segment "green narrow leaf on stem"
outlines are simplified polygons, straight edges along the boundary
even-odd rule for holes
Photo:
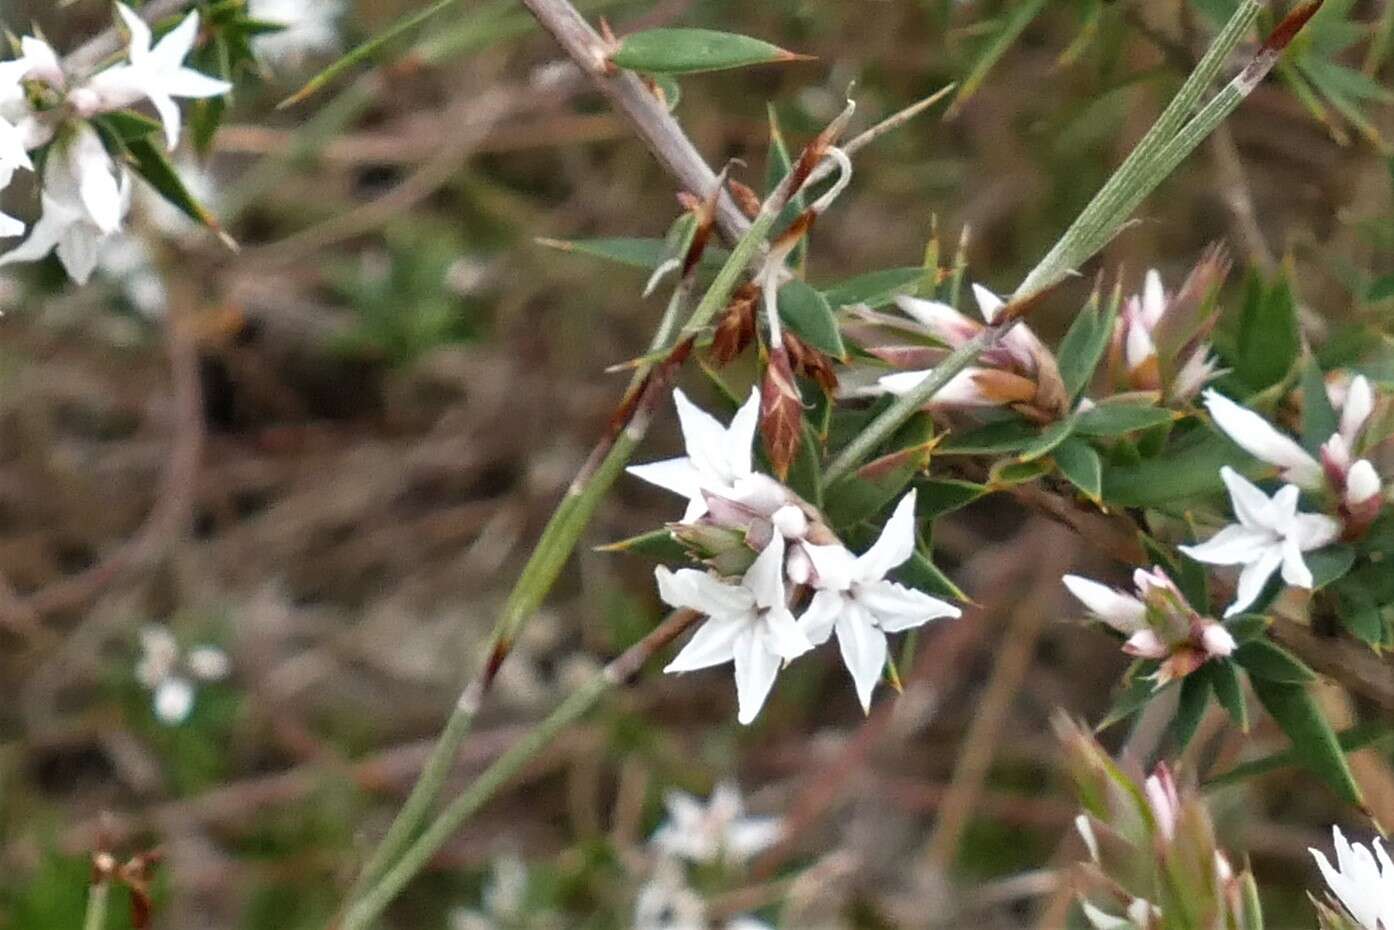
[[[1184,752],[1199,725],[1209,701],[1211,685],[1208,663],[1182,680],[1176,712],[1168,728],[1168,732],[1177,753]]]
[[[1077,437],[1071,437],[1064,441],[1054,450],[1053,458],[1060,473],[1093,502],[1097,502],[1101,499],[1102,489],[1102,462],[1098,453],[1085,441]]]
[[[1294,759],[1318,776],[1345,801],[1363,808],[1362,794],[1350,770],[1343,750],[1333,730],[1312,696],[1303,685],[1275,681],[1251,676],[1251,682],[1258,699],[1291,741]]]
[[[362,43],[338,59],[313,77],[294,94],[280,103],[277,109],[285,109],[304,101],[342,74],[365,61],[374,60],[393,42],[405,36],[438,14],[455,5],[460,0],[438,0],[421,10],[404,16],[373,37]]]
[[[1020,0],[1012,5],[1004,23],[976,58],[968,73],[960,83],[960,90],[948,115],[956,114],[977,91],[993,68],[1036,18],[1046,8],[1047,0]]]
[[[759,39],[737,34],[697,28],[657,28],[627,35],[621,40],[618,49],[609,56],[609,61],[620,68],[649,73],[684,74],[714,71],[771,63],[808,60],[809,56],[791,52]]]

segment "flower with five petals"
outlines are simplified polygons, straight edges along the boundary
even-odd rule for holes
[[[743,725],[753,722],[765,702],[781,666],[813,648],[787,607],[784,577],[785,544],[783,535],[776,533],[739,582],[732,583],[694,569],[672,571],[661,565],[655,571],[661,599],[673,607],[691,609],[709,617],[664,671],[671,673],[692,671],[734,662],[738,702],[738,719]]]

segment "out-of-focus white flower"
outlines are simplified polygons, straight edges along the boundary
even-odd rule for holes
[[[482,892],[482,909],[456,908],[449,913],[450,930],[502,930],[506,927],[522,926],[528,883],[527,865],[515,855],[503,855],[493,861],[491,878]],[[530,926],[551,925],[545,916],[537,915],[541,922],[526,924]]]
[[[103,276],[118,286],[122,294],[134,309],[147,318],[159,318],[166,312],[168,301],[168,293],[163,280],[154,265],[150,251],[143,240],[134,236],[114,236],[107,239],[101,249],[98,266]]]
[[[756,918],[751,917],[747,915],[743,915],[731,919],[725,925],[725,930],[775,930],[772,926]]]
[[[136,665],[135,676],[142,685],[152,692],[152,702],[156,718],[166,725],[177,725],[187,719],[195,700],[195,681],[209,682],[221,680],[229,674],[230,664],[225,653],[216,647],[206,645],[194,648],[186,655],[182,654],[174,635],[167,627],[151,624],[140,630],[141,656]]]
[[[1298,512],[1300,489],[1292,484],[1284,486],[1271,499],[1261,490],[1227,465],[1221,471],[1238,523],[1227,526],[1204,543],[1193,546],[1180,546],[1181,550],[1197,561],[1220,565],[1242,565],[1235,599],[1226,612],[1226,617],[1241,612],[1256,600],[1270,577],[1281,568],[1282,578],[1287,585],[1309,589],[1313,586],[1313,576],[1303,557],[1303,553],[1331,544],[1340,537],[1342,528],[1339,521],[1326,516]]]
[[[253,39],[253,50],[259,58],[275,65],[298,68],[314,55],[333,53],[340,45],[338,23],[343,13],[343,3],[339,0],[249,0],[248,15],[254,20],[283,26],[279,31],[260,34]]]
[[[1178,588],[1159,567],[1149,572],[1138,568],[1134,573],[1135,596],[1077,575],[1065,575],[1062,580],[1071,593],[1084,604],[1094,616],[1127,637],[1122,651],[1132,656],[1163,661],[1155,677],[1158,686],[1188,675],[1210,659],[1229,657],[1237,646],[1233,637],[1222,625],[1192,609]]]
[[[693,404],[680,389],[674,391],[674,399],[678,412],[687,453],[685,457],[629,467],[627,471],[634,476],[685,497],[689,502],[683,521],[691,522],[703,516],[708,510],[706,495],[710,493],[733,498],[738,496],[737,484],[752,476],[752,446],[759,419],[760,398],[758,389],[753,387],[749,398],[737,411],[729,427],[724,427],[710,415]]]
[[[117,2],[116,9],[130,34],[127,63],[113,66],[99,73],[69,94],[69,103],[84,118],[122,108],[147,99],[155,108],[163,124],[168,148],[177,147],[182,120],[175,98],[205,98],[226,94],[233,85],[184,66],[183,62],[192,50],[198,35],[199,15],[193,11],[175,28],[153,45],[151,29],[141,17],[124,4]]]
[[[655,570],[661,599],[672,606],[694,610],[709,617],[664,671],[672,673],[691,671],[734,662],[740,722],[747,725],[757,717],[783,663],[807,652],[812,646],[788,609],[785,596],[784,573],[785,542],[778,533],[758,556],[738,585],[690,568],[673,572],[662,565]]]
[[[924,593],[887,580],[885,576],[913,556],[915,545],[914,515],[916,494],[913,490],[900,501],[877,541],[863,554],[857,557],[840,545],[804,545],[814,571],[813,583],[817,591],[798,624],[814,645],[825,643],[835,631],[844,663],[852,677],[863,709],[869,712],[872,694],[884,671],[887,658],[886,635],[917,627],[931,620],[962,615],[957,607]]]
[[[0,266],[39,260],[55,249],[69,276],[79,284],[85,284],[97,264],[104,241],[119,229],[130,202],[130,180],[125,171],[114,164],[93,128],[83,123],[48,156],[43,179],[42,214],[25,241],[0,257]]]
[[[1126,913],[1123,917],[1112,915],[1086,900],[1081,901],[1081,906],[1087,919],[1096,930],[1150,930],[1160,918],[1161,914],[1160,910],[1143,898],[1134,898],[1127,906]]]
[[[1310,850],[1328,886],[1331,895],[1364,930],[1394,930],[1394,863],[1377,837],[1369,848],[1359,843],[1350,844],[1338,826],[1332,829],[1337,862],[1334,868],[1323,852],[1315,849]]]
[[[777,843],[782,833],[782,824],[778,818],[746,816],[740,792],[734,784],[723,782],[716,787],[707,803],[685,792],[671,790],[664,798],[669,817],[652,836],[651,843],[664,854],[695,863],[729,862],[735,864],[743,863]]]
[[[665,858],[658,861],[653,877],[640,888],[635,900],[634,930],[709,930],[705,904],[701,897],[687,885],[680,867],[674,860]]]

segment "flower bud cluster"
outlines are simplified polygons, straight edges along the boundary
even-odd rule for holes
[[[1154,678],[1158,688],[1194,672],[1210,659],[1230,657],[1236,647],[1235,639],[1224,626],[1211,618],[1202,616],[1190,606],[1173,581],[1158,567],[1149,571],[1138,569],[1134,574],[1135,594],[1128,594],[1079,576],[1067,575],[1063,580],[1068,589],[1100,620],[1127,637],[1122,650],[1131,656],[1161,662]]]

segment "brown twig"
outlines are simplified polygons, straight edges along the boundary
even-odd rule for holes
[[[717,177],[664,104],[631,72],[613,70],[608,61],[610,50],[606,42],[567,0],[523,0],[524,4],[544,28],[557,40],[568,56],[626,118],[657,159],[685,191],[709,192],[717,185]],[[721,190],[717,205],[717,223],[725,239],[735,241],[749,228],[750,223],[726,191]]]

